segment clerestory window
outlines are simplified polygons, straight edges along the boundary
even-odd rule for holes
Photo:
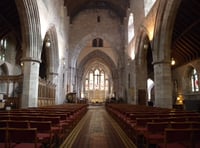
[[[199,81],[198,83],[199,80],[198,75],[196,69],[192,69],[190,76],[191,84],[192,93],[193,92],[198,92],[199,90]]]

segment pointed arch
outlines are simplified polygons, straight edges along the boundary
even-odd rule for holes
[[[107,54],[106,54],[99,50],[96,50],[92,52],[84,58],[78,66],[78,72],[80,76],[83,76],[85,68],[85,65],[86,67],[87,63],[90,63],[96,60],[98,60],[106,65],[110,68],[112,75],[112,77],[116,77],[116,67],[114,63]]]
[[[75,64],[76,66],[76,62],[80,53],[82,49],[84,49],[85,46],[86,48],[87,41],[90,41],[96,38],[99,38],[110,43],[110,48],[114,50],[114,52],[116,52],[117,57],[116,57],[117,59],[122,57],[117,55],[119,55],[119,51],[115,48],[115,42],[110,39],[113,39],[108,36],[110,35],[105,34],[101,35],[103,34],[92,33],[88,35],[82,38],[82,39],[75,47],[73,53],[69,53],[74,55],[69,56],[71,57],[71,59],[72,67],[76,67]]]
[[[166,62],[170,62],[171,51],[169,50],[171,45],[171,41],[172,33],[173,29],[171,29],[173,26],[178,8],[180,4],[181,0],[175,0],[177,1],[171,0],[167,0],[169,1],[160,1],[156,15],[156,17],[153,41],[152,43],[152,47],[154,50],[154,56],[155,62],[166,61]]]
[[[38,8],[37,1],[29,0],[17,0],[16,3],[18,10],[18,14],[19,12],[21,26],[22,34],[22,39],[23,43],[22,44],[23,56],[23,60],[29,60],[40,61],[40,57],[42,48],[42,43],[40,25],[40,21],[39,12]]]
[[[58,73],[58,69],[59,65],[58,44],[57,34],[55,26],[51,26],[49,30],[47,32],[45,36],[44,43],[45,44],[47,40],[50,41],[51,46],[47,49],[47,53],[48,57],[47,55],[48,72],[50,74],[56,74]]]

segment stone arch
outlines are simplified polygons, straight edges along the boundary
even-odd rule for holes
[[[4,63],[0,65],[0,76],[5,76],[9,75],[9,69],[7,64],[5,63]],[[1,82],[0,85],[0,94],[5,94],[3,95],[7,94],[7,85],[9,85],[4,82]]]
[[[21,105],[19,105],[23,108],[28,107],[37,107],[38,103],[38,96],[39,76],[39,66],[42,48],[41,28],[40,19],[37,1],[29,0],[17,0],[16,3],[19,15],[21,27],[22,41],[22,57],[21,61],[23,62],[23,85],[21,99]]]
[[[173,26],[176,16],[177,11],[180,3],[180,0],[172,1],[174,0],[170,0],[166,1],[160,1],[156,15],[156,20],[152,45],[154,54],[154,58],[155,62],[165,61],[166,62],[170,62],[171,54],[171,50],[170,52],[171,46],[171,40],[172,32],[173,30],[171,29]]]
[[[16,1],[16,3],[20,19],[22,34],[22,41],[23,41],[22,45],[23,55],[22,60],[29,60],[40,61],[40,57],[42,48],[42,44],[40,25],[40,21],[39,12],[38,8],[37,1],[27,0],[18,0],[20,1]]]
[[[112,60],[108,55],[103,52],[99,50],[96,50],[92,52],[87,55],[80,63],[77,68],[78,68],[77,72],[78,76],[77,77],[78,81],[76,82],[78,82],[77,86],[79,86],[78,91],[79,89],[79,93],[81,89],[82,79],[84,75],[84,73],[87,68],[88,63],[93,63],[94,61],[98,61],[102,63],[108,67],[109,68],[110,68],[111,77],[113,81],[113,91],[114,89],[117,93],[118,77],[118,75],[117,68]]]
[[[0,65],[0,75],[9,75],[9,71],[8,67],[6,63],[4,63]]]
[[[100,38],[109,42],[111,46],[112,49],[116,49],[114,45],[115,45],[113,41],[109,38],[109,35],[105,34],[101,35],[103,34],[92,33],[86,36],[75,46],[73,54],[71,57],[72,65],[73,66],[75,67],[77,58],[78,58],[79,54],[84,47],[86,46],[87,42],[88,41],[96,38]],[[118,52],[117,50],[114,51]]]
[[[85,69],[85,65],[86,67],[87,63],[91,63],[93,61],[98,59],[98,60],[106,65],[110,68],[112,75],[113,78],[114,76],[116,73],[115,74],[116,67],[114,63],[110,58],[110,57],[103,52],[98,50],[96,50],[92,52],[84,58],[78,66],[77,69],[78,67],[78,74],[79,72],[80,76],[84,76],[83,75]]]
[[[140,104],[146,105],[148,100],[147,99],[147,91],[148,93],[147,85],[148,87],[147,82],[148,78],[149,78],[153,79],[154,75],[152,61],[152,53],[150,41],[147,30],[145,28],[141,28],[139,33],[137,35],[135,46],[136,51],[135,66],[135,70],[137,73],[141,73],[141,74],[136,76],[135,80],[134,80],[136,84],[135,90],[136,94],[137,103]],[[143,94],[145,95],[142,95]]]
[[[51,26],[47,32],[44,39],[43,46],[44,47],[43,50],[45,50],[47,54],[47,78],[48,76],[49,75],[57,75],[58,73],[59,62],[58,47],[58,43],[57,34],[55,26]],[[47,41],[50,42],[50,47],[45,47],[45,45]]]
[[[151,45],[150,40],[148,36],[147,30],[143,29],[142,29],[138,35],[136,39],[136,46],[135,44],[136,48],[136,56],[137,64],[141,65],[145,64],[144,61],[144,59],[146,59],[147,50],[149,47],[149,45],[151,49]]]
[[[169,1],[158,1],[158,7],[157,11],[156,16],[154,31],[154,35],[152,39],[153,59],[154,69],[155,89],[155,106],[157,106],[167,108],[172,108],[173,106],[173,100],[172,89],[173,85],[172,85],[171,64],[171,45],[172,29],[175,19],[177,11],[177,9],[180,3],[180,0],[175,1],[171,0],[167,0]]]

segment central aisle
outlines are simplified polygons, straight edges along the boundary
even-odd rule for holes
[[[60,148],[132,148],[136,147],[132,142],[126,135],[119,126],[109,115],[106,111],[104,107],[105,106],[89,106],[89,110],[83,118],[74,129],[63,143]]]

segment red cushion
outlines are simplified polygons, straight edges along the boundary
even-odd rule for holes
[[[183,144],[179,143],[169,143],[171,144],[167,144],[167,148],[185,148],[187,147]],[[163,144],[158,144],[158,148],[165,148],[165,145]]]
[[[48,141],[51,137],[52,136],[48,133],[37,133],[38,140],[41,140],[48,139]]]
[[[155,144],[159,143],[164,141],[164,135],[162,134],[151,134],[146,137],[146,138],[148,142],[148,143]]]
[[[14,145],[14,147],[12,148],[35,148],[35,144],[33,143],[22,143]],[[37,148],[42,148],[42,144],[41,143],[37,143]]]

